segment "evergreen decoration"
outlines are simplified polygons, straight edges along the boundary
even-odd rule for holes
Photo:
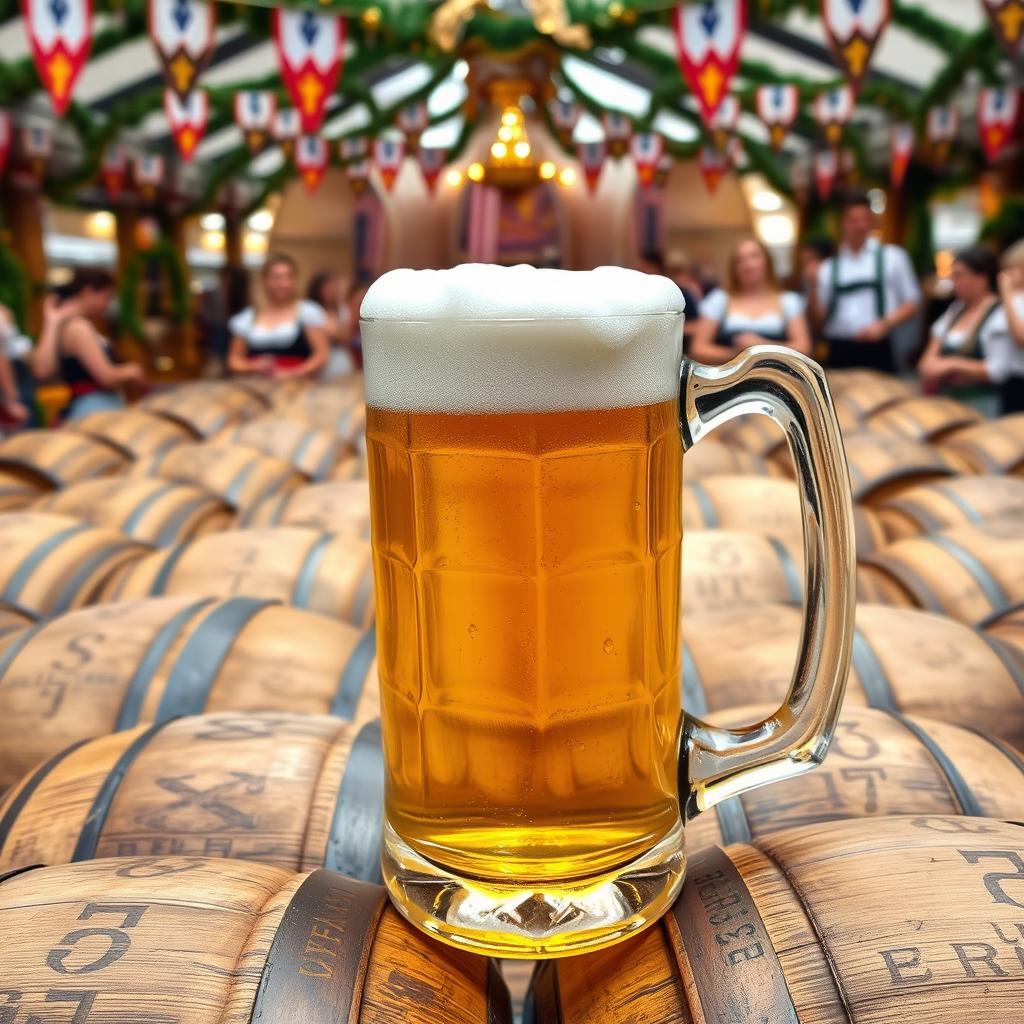
[[[140,342],[146,342],[146,335],[139,307],[141,285],[146,270],[155,265],[166,275],[171,307],[169,311],[170,321],[177,327],[184,325],[189,317],[189,295],[186,272],[173,245],[162,237],[145,250],[135,252],[124,268],[119,293],[120,322],[125,332]]]

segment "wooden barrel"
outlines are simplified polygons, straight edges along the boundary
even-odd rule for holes
[[[65,430],[99,439],[115,446],[127,457],[133,460],[161,454],[173,447],[193,440],[192,432],[173,420],[135,408],[94,412],[65,426]]]
[[[48,489],[39,481],[34,481],[27,479],[20,473],[4,470],[0,470],[0,513],[24,508],[30,505],[40,497]]]
[[[786,472],[782,466],[773,461],[768,462],[753,453],[739,447],[713,438],[704,440],[687,451],[684,461],[684,478],[689,481],[701,480],[720,475],[763,475],[779,477],[786,477]]]
[[[723,476],[703,480],[691,480],[684,484],[682,506],[685,529],[730,529],[778,537],[799,548],[803,537],[803,521],[796,482],[760,476]],[[853,508],[858,557],[864,556],[887,542],[886,534],[874,513],[858,505]]]
[[[866,419],[865,426],[874,433],[904,438],[920,443],[935,443],[954,432],[984,421],[984,415],[976,409],[952,399],[933,396],[922,396],[901,401],[874,413]]]
[[[344,621],[363,629],[374,621],[374,593],[372,561],[369,543],[301,527],[280,527],[228,531],[199,538],[146,557],[111,581],[105,595],[107,600],[190,594],[224,598],[238,594],[275,600]]]
[[[308,388],[293,400],[280,407],[282,414],[290,419],[299,419],[333,432],[337,436],[353,443],[361,442],[365,432],[365,406],[362,393],[353,387],[346,388],[322,385]]]
[[[990,421],[958,431],[943,441],[942,452],[946,459],[965,472],[1024,475],[1024,412]]]
[[[845,704],[870,707],[974,727],[1024,748],[1024,659],[1008,644],[948,618],[915,610],[861,604],[858,608]],[[780,705],[788,689],[795,660],[802,617],[801,609],[784,605],[762,606],[689,613],[684,617],[683,694],[685,708],[699,716],[753,703]]]
[[[380,881],[380,838],[383,826],[384,772],[378,721],[360,726],[324,715],[227,712],[173,719],[88,741],[54,756],[10,789],[0,806],[0,872],[27,863],[57,864],[111,856],[144,857],[169,853],[253,860],[293,870],[327,867],[367,881]]]
[[[730,446],[736,445],[767,460],[779,454],[788,459],[786,436],[780,427],[769,418],[759,415],[747,415],[726,422],[716,429],[715,438]]]
[[[0,601],[11,602],[35,614],[45,616],[55,615],[94,601],[108,580],[122,567],[142,557],[148,551],[147,547],[114,530],[96,527],[75,518],[35,511],[10,513],[0,516]]]
[[[904,380],[893,376],[874,373],[869,373],[843,379],[830,372],[828,379],[837,409],[841,408],[860,421],[890,405],[913,397],[914,393]]]
[[[339,536],[368,540],[370,536],[370,514],[369,489],[366,481],[359,480],[316,484],[271,497],[240,514],[237,521],[238,527],[265,526],[306,526],[334,533]]]
[[[107,526],[144,543],[160,548],[183,542],[194,537],[227,528],[233,516],[231,508],[214,495],[198,487],[155,478],[113,477],[79,483],[41,499],[35,506],[39,510],[73,516],[100,526]]]
[[[507,989],[492,960],[442,945],[414,929],[389,905],[385,889],[322,868],[308,875],[242,861],[162,856],[106,859],[76,864],[22,869],[0,881],[0,962],[4,964],[2,997],[6,1020],[37,1024],[114,1024],[245,1024],[511,1024]]]
[[[800,605],[803,599],[803,552],[801,546],[775,537],[728,530],[691,530],[684,532],[683,550],[682,597],[684,616],[704,610],[778,602]]]
[[[882,502],[876,507],[876,513],[890,539],[898,540],[965,524],[976,524],[1016,517],[1024,517],[1024,479],[1006,476],[964,476],[925,484],[906,490],[899,495]]]
[[[726,801],[686,823],[686,841],[690,851],[714,843],[747,842],[797,826],[843,819],[897,815],[962,815],[1024,821],[1024,756],[1003,740],[956,725],[868,708],[844,708],[825,762],[808,775],[766,786]],[[761,721],[775,710],[775,705],[733,710],[715,716],[718,723],[737,727]]]
[[[14,634],[9,644],[0,636],[0,789],[39,762],[81,739],[204,711],[284,711],[333,715],[361,723],[379,716],[375,636],[321,616],[254,598],[237,597],[222,601],[178,597],[97,606],[74,612]]]
[[[246,388],[232,386],[231,382],[196,382],[147,395],[138,405],[144,410],[167,418],[185,427],[197,438],[209,438],[233,424],[241,423],[262,413],[266,408],[266,403]]]
[[[1024,601],[998,614],[982,621],[979,625],[987,634],[1012,645],[1024,654]]]
[[[235,510],[246,508],[282,491],[302,486],[306,479],[285,461],[259,453],[251,448],[236,445],[190,444],[176,447],[161,455],[137,461],[128,470],[129,475],[139,477],[155,477],[196,485],[215,495]]]
[[[61,488],[77,482],[105,475],[122,472],[128,463],[127,459],[116,447],[103,441],[68,431],[42,429],[25,431],[8,436],[0,442],[0,470],[41,488]]]
[[[531,994],[534,1024],[610,1024],[614,1022],[738,1024],[888,1024],[899,1021],[933,1024],[1019,1020],[1024,998],[1024,937],[1021,933],[1022,826],[993,820],[920,815],[863,821],[849,820],[791,829],[747,843],[707,847],[690,855],[685,886],[674,907],[657,925],[628,942],[588,955],[543,962],[535,977]]]
[[[355,461],[355,454],[350,446],[334,433],[299,420],[282,419],[273,413],[240,425],[228,428],[213,439],[213,443],[237,445],[253,449],[286,462],[309,480],[320,481],[332,477],[336,471],[344,472],[341,463]]]
[[[985,523],[964,525],[928,535],[895,542],[869,556],[864,566],[885,577],[896,590],[901,590],[913,605],[969,623],[976,623],[1007,609],[1024,599],[1024,518],[1018,517]]]
[[[892,496],[921,483],[953,476],[954,472],[937,450],[929,446],[904,439],[862,432],[845,437],[844,443],[850,476],[852,496],[856,502],[862,502],[873,507]]]
[[[0,602],[0,644],[4,644],[7,639],[34,623],[38,617],[26,609],[22,608],[15,604],[7,602]]]
[[[303,378],[291,378],[281,379],[256,375],[241,375],[231,377],[231,385],[248,391],[257,397],[269,408],[285,404],[295,399],[313,383]]]

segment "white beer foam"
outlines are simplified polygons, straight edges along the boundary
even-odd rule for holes
[[[361,310],[367,405],[394,410],[446,412],[505,412],[624,408],[674,399],[678,391],[682,348],[683,295],[671,280],[620,267],[605,267],[583,272],[476,264],[439,271],[394,270],[381,277],[368,289]]]

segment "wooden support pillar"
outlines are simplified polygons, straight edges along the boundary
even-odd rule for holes
[[[177,361],[183,370],[196,373],[201,368],[202,354],[198,351],[195,325],[190,314],[179,330],[179,340]],[[184,275],[187,289],[190,283],[190,276],[187,259],[187,236],[188,218],[176,212],[167,220],[167,236],[176,254]],[[191,307],[191,294],[189,294],[189,304]]]
[[[225,213],[225,226],[224,230],[225,240],[225,261],[228,266],[243,266],[243,219],[237,214]]]
[[[123,278],[127,268],[137,251],[137,241],[136,232],[139,219],[139,210],[134,206],[121,205],[115,211],[116,227],[117,259],[117,273],[119,281]]]
[[[884,241],[891,244],[906,246],[909,227],[909,207],[905,190],[890,188],[887,192],[886,208],[880,219],[880,224]]]
[[[42,326],[42,303],[46,288],[47,266],[44,245],[44,209],[45,199],[39,191],[22,190],[9,185],[1,188],[4,225],[9,236],[9,243],[24,272],[29,289],[26,326],[30,335],[37,336]]]

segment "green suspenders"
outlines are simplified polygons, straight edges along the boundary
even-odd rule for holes
[[[875,256],[875,272],[872,279],[839,283],[839,253],[832,257],[831,270],[831,295],[825,318],[826,327],[836,310],[840,296],[870,288],[874,294],[876,320],[881,319],[885,312],[884,267],[885,245],[879,244]]]

